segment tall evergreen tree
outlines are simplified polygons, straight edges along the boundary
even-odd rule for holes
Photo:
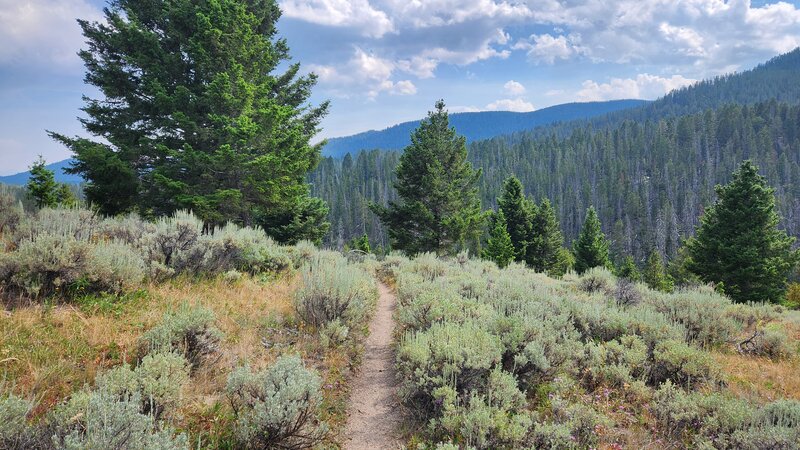
[[[501,268],[506,267],[514,258],[514,249],[511,237],[508,231],[508,225],[503,211],[499,210],[495,215],[486,248],[482,252],[482,258],[495,262]]]
[[[560,227],[555,211],[548,198],[544,198],[539,206],[535,208],[532,218],[532,225],[530,231],[526,256],[526,260],[527,264],[539,272],[552,272],[559,264],[560,249],[562,248],[564,239]]]
[[[786,288],[787,276],[798,260],[798,252],[792,250],[793,239],[777,227],[780,219],[775,210],[774,189],[768,186],[765,178],[758,173],[758,168],[750,161],[746,159],[734,173],[731,181],[726,185],[716,187],[717,201],[705,211],[695,237],[687,243],[690,256],[689,269],[706,282],[720,283],[724,292],[737,302],[759,301],[778,302],[783,298]]]
[[[605,236],[602,231],[600,222],[596,210],[589,206],[583,226],[579,235],[574,243],[575,265],[575,270],[580,274],[591,268],[598,267],[610,267],[609,252],[609,244]]]
[[[397,181],[395,187],[400,198],[400,202],[389,202],[388,208],[372,203],[371,208],[388,228],[393,248],[413,254],[430,251],[439,254],[452,254],[478,239],[485,218],[478,195],[477,182],[482,172],[473,169],[467,158],[465,138],[457,135],[455,129],[450,127],[444,101],[436,102],[436,107],[411,135],[411,143],[404,151],[396,170]]]
[[[511,176],[504,181],[501,195],[498,199],[498,209],[504,214],[507,225],[507,230],[514,248],[514,260],[521,261],[525,260],[526,250],[531,232],[531,218],[526,204],[526,200],[522,184],[518,178]]]
[[[633,281],[639,281],[642,277],[634,260],[632,256],[629,255],[624,258],[622,262],[619,266],[616,271],[616,275],[621,278],[624,278]]]
[[[670,292],[673,288],[673,282],[667,273],[661,256],[657,250],[653,250],[648,257],[642,276],[644,282],[652,289],[664,292]]]
[[[278,36],[276,25],[281,13],[275,0],[158,1],[111,0],[103,22],[78,21],[89,46],[79,53],[87,68],[86,81],[100,89],[101,99],[86,99],[84,128],[104,141],[50,134],[75,152],[76,162],[71,171],[87,179],[86,196],[103,214],[115,214],[137,209],[143,215],[159,215],[189,208],[209,224],[233,221],[249,225],[259,224],[279,240],[318,239],[327,231],[327,208],[320,201],[310,199],[305,176],[319,161],[320,144],[309,144],[328,108],[327,102],[316,108],[307,103],[317,76],[300,76],[300,64],[286,64],[290,57],[286,41]]]
[[[45,167],[45,160],[40,156],[30,167],[30,177],[27,183],[26,187],[28,194],[34,201],[38,208],[53,207],[59,203],[59,186],[55,180],[54,173]]]

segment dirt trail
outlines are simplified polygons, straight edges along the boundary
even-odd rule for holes
[[[367,339],[364,358],[360,371],[353,381],[350,406],[344,444],[346,450],[360,450],[397,449],[402,445],[397,433],[402,419],[400,406],[395,393],[396,383],[394,367],[394,355],[391,344],[394,324],[392,316],[395,308],[395,296],[385,284],[379,283],[380,295],[376,313],[369,327],[370,333]]]

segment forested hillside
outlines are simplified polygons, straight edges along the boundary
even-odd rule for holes
[[[599,116],[612,112],[633,108],[648,103],[642,100],[614,100],[602,102],[568,103],[525,113],[506,111],[487,111],[452,114],[450,118],[452,124],[460,134],[464,135],[469,142],[485,139],[531,129],[538,126]],[[322,150],[323,155],[340,158],[349,153],[356,153],[361,150],[381,149],[386,150],[400,150],[410,143],[409,134],[419,125],[420,120],[402,123],[379,131],[369,131],[350,136],[330,139]]]
[[[584,120],[578,120],[537,128],[536,136],[548,136],[554,133],[563,137],[567,136],[576,129],[585,126],[587,122],[596,128],[618,125],[627,120],[631,120],[640,122],[696,113],[730,104],[753,104],[771,100],[793,104],[800,101],[800,48],[776,57],[750,70],[715,77],[673,91],[661,98],[641,106],[613,112]]]
[[[549,197],[555,205],[567,242],[577,236],[586,206],[596,206],[615,255],[631,254],[642,261],[653,247],[667,257],[674,256],[681,238],[692,233],[705,206],[712,202],[714,185],[727,181],[731,173],[743,159],[753,159],[776,190],[779,211],[783,217],[782,225],[794,237],[800,233],[800,107],[770,101],[751,106],[732,105],[687,116],[642,123],[627,121],[618,126],[596,129],[588,125],[574,131],[565,139],[537,138],[533,132],[521,135],[512,142],[503,138],[473,143],[469,148],[469,157],[475,166],[483,169],[481,196],[485,208],[493,206],[503,180],[513,173],[522,181],[527,193],[536,198]],[[375,244],[387,245],[386,234],[366,205],[371,201],[383,204],[395,198],[393,172],[399,153],[372,151],[339,160],[326,158],[311,176],[314,193],[330,203],[332,231],[327,239],[330,244],[339,245],[356,235],[367,232]]]

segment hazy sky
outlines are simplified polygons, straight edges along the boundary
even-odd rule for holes
[[[323,123],[322,137],[340,136],[370,129],[378,129],[423,116],[438,98],[444,98],[451,111],[504,110],[527,111],[565,102],[630,98],[652,99],[695,80],[730,71],[746,69],[800,45],[800,7],[798,2],[689,0],[279,0],[285,13],[278,27],[291,46],[294,59],[321,76],[312,101],[332,100],[332,111]],[[70,156],[67,150],[47,138],[45,128],[72,135],[82,132],[76,119],[83,94],[95,95],[95,91],[82,83],[83,69],[76,53],[83,43],[75,18],[101,20],[102,0],[0,0],[0,175],[23,171],[39,153],[52,163]]]

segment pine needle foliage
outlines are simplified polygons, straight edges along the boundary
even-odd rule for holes
[[[316,75],[302,75],[299,63],[291,63],[287,41],[279,36],[276,25],[282,13],[274,0],[257,1],[219,0],[192,2],[173,0],[161,2],[113,0],[105,10],[104,21],[78,20],[88,45],[79,53],[86,67],[86,82],[100,89],[100,98],[86,98],[84,128],[102,141],[54,133],[50,135],[75,153],[76,162],[70,171],[87,179],[86,198],[104,214],[117,214],[136,210],[144,215],[162,216],[183,209],[191,210],[207,224],[220,225],[228,221],[249,225],[261,224],[272,237],[286,243],[303,239],[318,240],[327,232],[327,208],[321,200],[311,198],[305,176],[318,163],[321,144],[310,143],[327,111],[328,102],[316,107],[307,103],[317,79]]]
[[[797,263],[800,253],[792,248],[795,239],[787,236],[786,232],[777,228],[780,218],[776,212],[774,189],[768,186],[765,178],[758,173],[758,167],[747,159],[740,165],[729,184],[716,187],[717,201],[705,211],[695,237],[687,243],[690,256],[689,268],[704,281],[718,284],[721,289],[737,302],[779,302],[785,297],[787,275]]]
[[[409,254],[433,252],[439,255],[453,255],[477,241],[486,216],[481,210],[477,184],[482,172],[474,169],[468,160],[465,138],[458,135],[450,125],[444,102],[440,100],[411,136],[411,144],[406,147],[396,170],[397,180],[395,187],[400,198],[399,202],[389,202],[388,208],[373,203],[371,207],[388,229],[393,249],[401,250]]]

